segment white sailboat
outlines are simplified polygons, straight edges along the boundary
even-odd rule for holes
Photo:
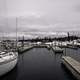
[[[58,41],[54,41],[53,43],[52,50],[56,53],[63,53],[63,49],[59,47],[59,42]]]
[[[18,53],[16,52],[7,52],[9,53],[4,52],[0,52],[0,76],[4,75],[5,74],[11,70],[16,66],[18,59]]]
[[[63,49],[59,47],[55,46],[52,47],[52,48],[55,53],[63,53]]]
[[[4,47],[0,52],[0,76],[1,76],[12,70],[16,65],[18,61],[18,57],[17,46],[17,25],[16,27],[16,47],[15,45],[16,49],[15,50],[13,49],[9,49],[5,50]],[[1,45],[5,46],[4,45],[6,46],[7,44],[2,45],[4,44]]]
[[[18,59],[18,51],[17,53],[15,49],[15,51],[10,51],[9,49],[5,51],[4,47],[3,50],[0,51],[0,76],[4,75],[5,74],[11,70],[16,66]],[[4,1],[5,9],[6,13],[5,11],[6,14],[5,15],[7,14],[7,5],[6,1]],[[16,27],[16,45],[17,43],[17,25]],[[15,21],[17,22],[17,20]],[[16,24],[17,24],[18,23],[16,23]],[[7,25],[8,27],[8,24]],[[17,46],[16,47],[17,49]]]
[[[16,46],[15,47],[16,47],[15,51],[14,49],[7,49],[6,51],[4,47],[2,51],[0,51],[0,76],[1,76],[5,74],[14,68],[16,65],[18,61],[18,52],[17,52],[17,41],[16,41]],[[4,44],[6,46],[7,44]],[[17,34],[17,33],[16,33]],[[16,40],[17,40],[17,39]]]

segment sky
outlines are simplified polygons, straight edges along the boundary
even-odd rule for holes
[[[17,23],[18,31],[23,31],[27,32],[29,31],[36,32],[41,31],[45,32],[44,31],[48,32],[59,31],[80,31],[80,0],[0,0],[0,29],[1,27],[0,32],[6,31],[5,32],[11,31],[15,31],[16,23],[16,16],[17,18]]]

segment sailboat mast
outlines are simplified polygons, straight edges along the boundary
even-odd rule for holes
[[[18,23],[17,18],[16,16],[16,49],[17,51],[17,41],[18,43],[17,34],[17,28],[18,24],[17,23]]]

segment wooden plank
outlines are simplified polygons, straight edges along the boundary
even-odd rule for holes
[[[71,72],[78,80],[80,80],[80,62],[79,62],[72,58],[68,56],[62,56],[62,59],[63,63]]]

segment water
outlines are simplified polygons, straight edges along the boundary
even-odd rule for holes
[[[55,53],[52,50],[48,50],[46,48],[33,48],[33,49],[31,49],[30,51],[24,53],[24,54],[19,55],[19,60],[17,66],[12,71],[7,74],[1,77],[0,80],[75,80],[72,75],[69,73],[65,67],[61,65],[61,57],[63,56],[61,54],[57,54],[55,55]],[[71,55],[74,52],[75,53],[75,50],[73,50],[69,52],[69,49],[66,50],[66,52],[68,52],[68,54],[67,55]],[[70,52],[72,52],[71,54]],[[72,52],[72,51],[74,51]],[[71,50],[71,49],[70,49]],[[63,54],[64,55],[64,54]]]

